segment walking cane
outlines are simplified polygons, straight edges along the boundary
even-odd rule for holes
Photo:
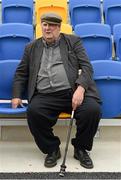
[[[74,111],[73,109],[71,116],[71,118],[68,131],[66,144],[65,149],[65,151],[63,160],[60,170],[59,176],[64,177],[66,166],[65,164],[67,152],[68,151],[68,147],[70,138],[72,126],[73,124],[74,115]]]

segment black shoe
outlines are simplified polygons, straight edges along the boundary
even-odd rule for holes
[[[57,164],[57,160],[61,157],[60,149],[58,149],[58,150],[48,154],[45,159],[44,165],[46,166],[44,167],[53,167]]]
[[[93,164],[93,163],[87,152],[84,150],[74,149],[74,158],[80,161],[80,165],[81,165],[86,168],[90,169],[94,167]]]

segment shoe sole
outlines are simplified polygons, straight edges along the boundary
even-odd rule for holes
[[[50,164],[44,164],[45,167],[49,168],[53,167],[57,165],[57,161],[56,163]]]
[[[54,163],[49,164],[45,164],[44,162],[44,166],[48,168],[49,168],[53,167],[57,165],[57,162]],[[61,154],[59,154],[57,158],[57,160],[61,158]]]
[[[75,155],[74,156],[75,159],[80,161],[80,165],[84,167],[84,168],[91,169],[94,167],[92,166],[86,166],[85,164],[81,163],[80,159]]]

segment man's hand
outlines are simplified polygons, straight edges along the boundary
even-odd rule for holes
[[[19,98],[13,98],[11,101],[12,105],[12,109],[13,107],[14,109],[18,107],[18,106],[22,104],[22,100]]]
[[[73,110],[76,110],[77,107],[82,104],[84,98],[84,94],[85,90],[82,86],[78,86],[78,87],[74,93],[72,99],[72,106]]]

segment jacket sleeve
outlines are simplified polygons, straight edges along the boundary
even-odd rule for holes
[[[22,98],[22,95],[26,88],[28,83],[29,69],[29,46],[28,44],[25,48],[22,60],[20,62],[16,70],[13,82],[13,98]]]
[[[74,49],[75,54],[79,63],[79,69],[81,69],[81,72],[77,80],[76,79],[76,84],[79,85],[80,85],[86,90],[87,90],[91,83],[92,82],[93,70],[92,66],[89,60],[84,48],[82,44],[81,38],[79,37],[77,37],[77,41],[75,42],[73,47]]]

